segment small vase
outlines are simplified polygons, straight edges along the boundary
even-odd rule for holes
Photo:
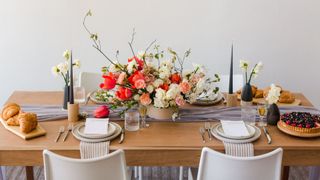
[[[251,85],[248,83],[247,82],[243,88],[242,87],[241,100],[241,104],[252,104],[253,96]]]
[[[69,86],[65,86],[64,89],[64,95],[63,99],[64,97],[63,102],[63,109],[67,110],[69,98]]]
[[[172,107],[166,108],[159,108],[152,106],[154,105],[149,105],[147,108],[147,115],[152,118],[159,120],[172,119],[172,115],[177,111],[174,110],[176,109]]]
[[[270,125],[277,125],[277,123],[280,119],[280,112],[278,106],[274,103],[270,105],[268,109],[267,116],[267,123]]]

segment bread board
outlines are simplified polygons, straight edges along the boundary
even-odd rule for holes
[[[295,99],[295,101],[291,103],[279,103],[278,101],[277,105],[280,106],[299,106],[301,104],[301,100],[299,99]],[[252,102],[255,104],[265,104],[266,102],[264,98],[253,98]],[[238,100],[241,100],[241,96],[239,94],[238,96]]]
[[[45,135],[46,133],[46,131],[38,124],[36,128],[32,131],[28,133],[24,133],[20,131],[20,127],[18,126],[11,126],[7,125],[6,121],[5,121],[1,118],[0,117],[1,122],[5,128],[6,129],[18,136],[26,140],[41,136]]]
[[[311,138],[316,137],[320,137],[320,132],[318,133],[307,133],[297,132],[289,129],[283,128],[280,124],[279,126],[279,121],[277,124],[278,129],[283,132],[290,135],[298,137]]]

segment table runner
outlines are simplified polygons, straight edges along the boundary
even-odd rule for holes
[[[90,159],[100,157],[109,153],[109,147],[110,141],[94,143],[81,141],[80,144],[80,149],[81,159]]]
[[[222,119],[235,120],[239,120],[241,116],[241,107],[232,107],[210,106],[205,107],[201,106],[194,106],[189,108],[180,108],[179,113],[179,117],[174,121],[179,122],[193,122],[216,121]],[[28,112],[33,112],[37,114],[39,121],[45,121],[65,119],[67,118],[67,110],[62,110],[62,106],[50,105],[22,105],[22,110]],[[297,111],[309,112],[313,114],[320,114],[319,110],[313,107],[297,106],[289,106],[285,107],[279,107],[281,113]],[[89,105],[80,107],[80,112],[84,112],[88,113],[89,117],[92,116],[93,112],[99,105]],[[119,112],[124,109],[119,108],[115,110],[110,111],[109,117],[113,120],[124,120],[118,116]],[[147,118],[147,121],[159,121],[151,118]],[[160,120],[163,121],[173,121],[170,119],[165,120]],[[254,105],[253,108],[257,108]]]

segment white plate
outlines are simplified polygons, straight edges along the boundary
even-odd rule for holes
[[[112,122],[109,123],[112,123],[116,128],[115,132],[114,134],[110,136],[105,138],[93,139],[83,137],[80,135],[79,135],[77,130],[75,130],[84,124],[84,122],[78,124],[73,128],[72,133],[76,139],[80,140],[80,141],[96,143],[97,142],[101,142],[110,141],[114,139],[121,134],[121,126],[116,123]]]
[[[114,134],[116,129],[116,126],[111,123],[109,123],[108,126],[108,133],[104,134],[85,134],[84,132],[85,128],[85,124],[80,125],[77,129],[77,133],[83,137],[88,138],[93,138],[91,139],[98,138],[104,138],[110,136]]]
[[[246,139],[237,139],[239,140],[235,139],[226,138],[224,137],[219,135],[216,131],[216,129],[215,131],[217,125],[215,126],[211,129],[211,131],[212,135],[219,140],[226,142],[235,143],[247,143],[252,142],[256,140],[260,137],[261,133],[260,129],[258,127],[254,126],[253,126],[255,129],[255,133],[253,137]]]
[[[90,98],[94,103],[99,104],[109,104],[109,102],[105,101],[97,100],[96,98],[96,94],[98,90],[96,90],[90,93]]]
[[[218,92],[216,98],[212,99],[206,99],[204,98],[198,99],[193,103],[191,104],[196,105],[213,105],[219,103],[223,98],[223,96],[221,92]]]
[[[216,132],[221,136],[226,137],[224,138],[235,139],[247,139],[253,137],[255,133],[255,128],[253,126],[249,125],[246,124],[246,127],[249,133],[249,135],[245,136],[231,136],[224,133],[223,129],[221,124],[218,124],[215,128]]]

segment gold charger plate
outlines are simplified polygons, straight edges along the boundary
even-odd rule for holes
[[[299,106],[301,104],[301,100],[299,99],[294,99],[296,100],[292,103],[279,103],[278,101],[277,105],[280,106]],[[253,98],[253,101],[252,102],[256,104],[265,104],[266,102],[264,98]],[[241,100],[241,95],[238,94],[237,96],[238,100]]]
[[[278,121],[277,126],[279,130],[285,133],[293,136],[300,137],[309,138],[318,137],[320,136],[320,132],[316,133],[304,133],[298,132],[284,128],[283,127],[279,125],[279,122],[282,120]]]

